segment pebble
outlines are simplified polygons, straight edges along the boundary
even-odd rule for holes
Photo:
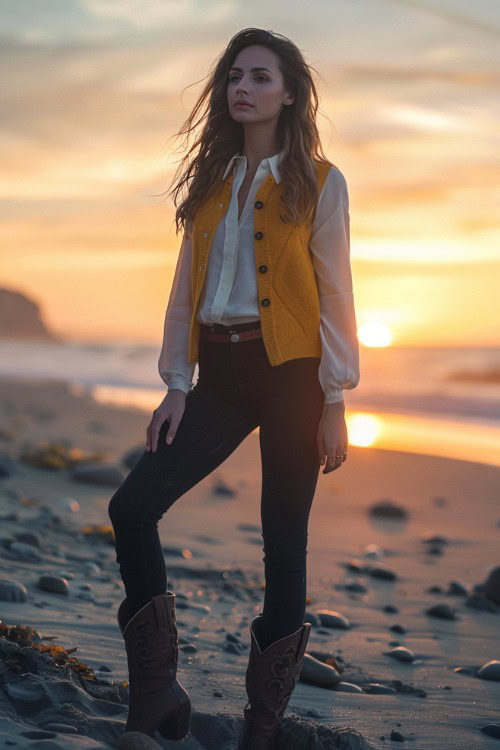
[[[369,569],[369,574],[371,577],[383,580],[396,580],[397,576],[395,572],[389,569],[378,566]]]
[[[70,591],[68,582],[65,578],[58,576],[46,575],[42,575],[39,579],[37,586],[40,589],[45,591],[62,595],[69,595]]]
[[[41,562],[41,557],[37,549],[33,545],[22,542],[14,542],[10,544],[9,551],[18,559],[23,561],[32,562]]]
[[[27,588],[21,583],[12,579],[0,578],[0,601],[17,602],[22,603],[27,601]]]
[[[500,724],[487,724],[480,727],[480,731],[484,732],[485,734],[494,738],[500,739]]]
[[[406,628],[404,628],[401,624],[397,623],[393,625],[388,628],[393,631],[402,634],[407,633]]]
[[[468,592],[466,586],[461,583],[457,581],[450,581],[448,591],[445,593],[448,595],[452,595],[467,596]]]
[[[110,465],[90,464],[78,466],[69,476],[74,481],[118,487],[123,483],[125,476],[122,470],[117,466]]]
[[[498,606],[490,598],[485,595],[477,593],[474,593],[467,597],[464,602],[465,606],[481,611],[496,612],[498,611]]]
[[[98,564],[93,561],[88,560],[83,563],[84,571],[90,576],[94,575],[98,575],[102,572]]]
[[[16,532],[15,536],[18,542],[22,542],[37,548],[41,547],[40,539],[39,535],[35,532],[25,531],[20,532]]]
[[[367,544],[364,549],[364,557],[374,559],[378,559],[382,558],[384,554],[383,549],[379,545],[375,544]]]
[[[391,656],[391,657],[403,662],[413,662],[415,658],[415,654],[408,648],[403,646],[399,646],[394,648],[389,651],[385,652],[385,654]]]
[[[316,612],[317,617],[319,618],[322,626],[331,628],[350,629],[351,624],[347,617],[336,611],[325,609]]]
[[[359,686],[355,684],[341,681],[335,686],[335,690],[352,693],[364,693],[363,689]]]
[[[338,671],[333,667],[320,661],[309,654],[305,652],[300,675],[300,679],[305,682],[323,687],[328,687],[336,685],[341,679]]]
[[[227,485],[222,479],[218,479],[214,484],[211,491],[213,495],[226,496],[233,497],[238,493]]]
[[[399,609],[395,606],[390,604],[386,605],[384,605],[383,610],[383,611],[388,613],[393,614],[399,613]]]
[[[397,692],[394,688],[383,684],[377,683],[369,683],[365,688],[365,692],[373,694],[391,694]]]
[[[408,511],[403,506],[396,504],[390,499],[384,499],[377,502],[370,507],[369,511],[371,515],[378,517],[392,519],[406,519],[408,516]]]
[[[485,583],[484,587],[487,597],[494,601],[495,603],[500,604],[500,566],[495,568],[490,572],[488,577]]]
[[[443,619],[453,620],[457,619],[455,612],[446,604],[438,604],[431,607],[426,610],[426,614]]]
[[[426,532],[421,539],[422,543],[426,544],[435,545],[445,545],[449,543],[448,539],[442,535],[436,534],[433,532]]]
[[[500,681],[500,661],[496,660],[491,660],[483,665],[477,672],[477,676],[483,679],[493,680],[496,681]]]

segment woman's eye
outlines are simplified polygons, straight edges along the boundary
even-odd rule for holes
[[[263,80],[263,81],[267,81],[267,78],[264,76],[259,74],[259,75],[256,76],[256,78],[259,78]],[[232,82],[234,79],[239,77],[240,76],[234,75],[229,77],[229,81]]]

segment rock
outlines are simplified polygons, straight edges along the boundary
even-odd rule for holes
[[[500,566],[495,568],[490,572],[488,577],[484,585],[486,596],[490,599],[496,603],[500,605]]]
[[[325,687],[329,687],[337,684],[341,679],[338,671],[333,667],[320,661],[309,654],[305,653],[300,675],[300,680],[307,683]]]
[[[498,612],[498,607],[490,598],[485,595],[478,593],[474,593],[466,598],[464,602],[465,606],[481,611]]]
[[[396,730],[392,730],[391,732],[390,739],[391,741],[404,742],[405,740],[404,736]]]
[[[222,479],[218,479],[215,483],[212,488],[212,494],[215,495],[233,497],[238,493],[228,486]]]
[[[70,591],[68,582],[65,578],[58,576],[46,575],[42,575],[37,584],[38,588],[45,591],[62,595],[69,595]]]
[[[121,485],[125,478],[121,469],[117,466],[112,465],[90,464],[78,466],[71,474],[70,478],[75,481],[94,484],[99,484],[116,487]]]
[[[406,633],[406,630],[401,624],[397,623],[393,625],[388,628],[394,632],[396,632],[402,634]]]
[[[350,629],[351,624],[347,617],[336,611],[326,609],[320,610],[315,613],[319,619],[322,626],[331,628]]]
[[[415,658],[414,653],[408,648],[403,646],[399,646],[394,648],[384,653],[400,661],[407,662],[413,662]]]
[[[500,724],[487,724],[480,727],[480,731],[484,732],[485,734],[494,738],[500,739]]]
[[[392,694],[397,692],[394,688],[383,684],[377,683],[369,683],[364,689],[366,693],[375,694]]]
[[[39,304],[24,294],[13,289],[0,288],[0,338],[20,339],[40,339],[48,341],[60,341],[60,337],[51,332],[43,320]]]
[[[367,544],[364,549],[364,557],[374,559],[378,559],[382,558],[384,553],[382,548],[376,544]]]
[[[0,578],[0,601],[15,602],[22,603],[27,601],[27,588],[21,583],[12,579]]]
[[[360,560],[354,559],[347,562],[341,563],[344,568],[348,571],[354,573],[365,573],[365,564]]]
[[[431,607],[426,610],[426,614],[444,619],[454,620],[457,619],[455,612],[446,604],[438,604]]]
[[[40,548],[41,546],[40,539],[39,535],[35,532],[25,531],[15,533],[15,538],[20,542],[30,545],[33,547]]]
[[[392,581],[397,579],[397,575],[391,570],[380,566],[376,566],[369,570],[369,574],[371,577],[383,580],[388,580]]]
[[[350,582],[352,583],[347,583],[343,585],[344,590],[356,593],[365,593],[367,590],[366,586],[356,582]]]
[[[448,595],[452,595],[467,596],[468,592],[466,586],[461,583],[457,581],[450,581],[448,591],[445,593]]]
[[[500,661],[496,660],[491,660],[482,666],[477,672],[477,676],[483,679],[498,681],[500,681]]]
[[[421,539],[422,543],[432,545],[444,545],[449,544],[448,539],[442,535],[436,534],[433,532],[426,532]]]
[[[370,506],[369,513],[373,516],[388,519],[406,519],[408,516],[408,511],[403,507],[394,503],[391,499],[384,499]]]
[[[355,684],[347,682],[341,681],[335,685],[335,689],[342,692],[359,693],[364,693],[363,689],[359,686]]]
[[[89,560],[88,560],[83,563],[83,564],[86,574],[90,576],[94,575],[98,575],[102,572],[98,564],[93,561]]]
[[[28,544],[21,542],[14,542],[10,544],[9,550],[17,559],[28,562],[41,562],[41,557],[37,549],[30,544]]]
[[[392,614],[399,613],[399,609],[393,605],[389,604],[388,605],[384,605],[383,610],[385,612]]]

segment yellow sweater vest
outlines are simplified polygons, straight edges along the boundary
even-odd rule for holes
[[[320,308],[312,255],[309,246],[312,227],[304,224],[287,223],[281,220],[279,210],[280,199],[283,189],[283,182],[277,183],[271,173],[258,188],[254,208],[254,244],[258,285],[260,317],[263,341],[270,364],[274,366],[291,359],[303,357],[321,357],[322,349],[320,334]],[[200,327],[196,314],[205,277],[211,244],[218,224],[227,212],[231,197],[234,175],[230,174],[221,184],[221,188],[199,208],[194,217],[192,233],[192,271],[191,275],[193,310],[190,329],[188,361],[193,364],[198,360]],[[332,165],[314,159],[320,193]]]

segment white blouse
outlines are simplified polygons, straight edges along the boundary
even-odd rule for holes
[[[359,353],[350,261],[349,197],[345,178],[337,167],[331,166],[320,195],[310,241],[320,304],[320,333],[322,352],[317,375],[325,395],[325,404],[343,401],[343,389],[353,389],[360,382]],[[238,192],[247,170],[247,157],[235,154],[229,162],[223,180],[235,168],[231,200],[224,220],[220,221],[212,243],[207,270],[196,318],[202,324],[220,323],[227,325],[260,320],[254,246],[253,212],[256,193],[264,179],[272,172],[275,182],[280,183],[279,153],[260,162],[248,194],[241,216],[238,222]],[[180,389],[187,393],[192,387],[195,363],[188,363],[188,348],[192,306],[191,282],[192,242],[185,232],[180,249],[165,318],[163,343],[158,363],[159,374],[170,389]]]

